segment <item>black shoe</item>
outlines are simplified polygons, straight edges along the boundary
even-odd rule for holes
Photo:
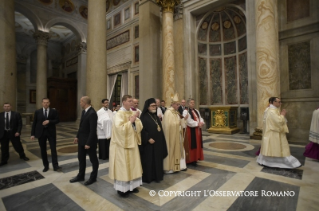
[[[30,159],[27,157],[21,157],[23,158],[19,158],[25,161],[28,161]]]
[[[92,184],[96,182],[98,180],[94,179],[96,180],[90,179],[88,180],[83,184],[87,186]]]
[[[126,193],[119,191],[116,192],[122,197],[125,198],[129,197],[129,196],[128,192],[124,192]]]
[[[44,167],[43,172],[47,172],[49,168],[50,167]]]
[[[62,172],[62,168],[60,166],[56,166],[55,168],[54,166],[54,171],[61,172]]]
[[[139,190],[136,188],[131,191],[129,192],[134,193],[139,193]]]
[[[195,167],[197,166],[197,162],[195,161],[196,162],[192,162],[192,166],[196,166]]]
[[[0,166],[3,166],[7,164],[7,162],[2,162],[1,161]]]
[[[81,182],[79,181],[84,181],[84,178],[82,178],[75,177],[69,181],[71,182],[69,183]]]

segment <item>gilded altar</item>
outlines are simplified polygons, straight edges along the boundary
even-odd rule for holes
[[[226,107],[210,107],[211,113],[211,126],[207,131],[211,133],[212,133],[233,134],[239,132],[240,130],[237,126],[237,115],[238,107],[230,107],[224,106]]]

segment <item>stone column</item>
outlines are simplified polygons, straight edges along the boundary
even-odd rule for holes
[[[87,46],[85,42],[82,42],[77,45],[78,56],[77,77],[77,97],[78,101],[77,106],[77,118],[76,122],[79,123],[80,121],[82,109],[80,106],[79,101],[81,97],[86,95],[86,74],[87,50]]]
[[[0,30],[1,28],[0,37],[0,105],[1,103],[0,109],[2,112],[3,103],[8,102],[12,104],[12,110],[16,110],[16,82],[17,78],[16,73],[16,54],[15,25],[14,4],[14,0],[7,0],[5,1],[0,1]]]
[[[171,97],[175,94],[176,90],[175,89],[175,71],[174,52],[174,48],[173,25],[173,20],[174,6],[180,3],[180,0],[155,0],[162,8],[163,18],[162,22],[163,36],[163,50],[162,54],[163,64],[163,92],[162,97],[166,102],[169,106],[171,102]]]
[[[23,55],[18,55],[17,60],[17,108],[16,110],[21,113],[25,113],[26,111],[26,81],[27,63],[27,57]]]
[[[261,131],[257,129],[261,129],[262,129],[263,121],[262,123],[264,111],[268,105],[269,97],[275,96],[279,97],[280,93],[280,83],[279,60],[279,51],[278,28],[277,0],[256,0],[255,4],[256,18],[256,65],[257,87],[257,128],[253,136],[260,136]]]
[[[159,77],[162,75],[161,66],[161,49],[160,45],[161,41],[161,31],[160,10],[159,6],[151,0],[147,0],[140,2],[139,9],[139,49],[140,55],[139,68],[139,82],[140,86],[139,91],[139,96],[140,104],[143,104],[148,98],[153,97],[160,98],[162,95],[162,77]],[[153,87],[151,88],[144,88],[146,87]]]
[[[175,7],[174,18],[174,49],[175,71],[175,81],[176,91],[179,95],[179,99],[184,99],[190,97],[189,93],[185,94],[185,80],[184,59],[184,36],[180,36],[182,35],[180,34],[184,32],[183,8],[182,4],[181,3],[179,5]]]
[[[89,0],[88,3],[88,28],[87,51],[86,86],[86,95],[90,97],[92,101],[92,105],[94,106],[96,110],[100,107],[102,99],[107,97],[107,81],[106,58],[106,0]]]
[[[38,109],[42,107],[42,98],[47,97],[47,45],[49,37],[49,33],[40,31],[38,31],[34,33],[34,38],[36,39],[37,43],[37,67],[36,88],[36,108]]]

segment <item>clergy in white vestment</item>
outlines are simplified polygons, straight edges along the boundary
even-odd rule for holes
[[[310,143],[306,146],[306,149],[304,153],[304,156],[307,157],[314,159],[319,160],[319,108],[317,108],[317,109],[313,111],[312,119],[310,129],[309,135],[309,139]]]
[[[297,168],[301,166],[301,163],[294,157],[290,154],[290,150],[286,135],[289,131],[288,130],[287,123],[285,118],[286,112],[284,108],[280,113],[279,109],[281,105],[281,100],[276,97],[272,97],[270,101],[270,105],[268,110],[265,113],[263,120],[263,134],[261,148],[260,153],[256,161],[261,165],[278,168]]]
[[[109,167],[109,177],[114,180],[114,187],[117,191],[120,196],[124,197],[128,197],[130,192],[136,193],[140,191],[136,188],[142,185],[142,167],[140,158],[140,154],[138,145],[141,145],[141,133],[143,126],[139,118],[137,118],[136,113],[133,113],[130,109],[132,106],[132,96],[128,95],[124,95],[122,98],[122,103],[123,105],[113,118],[112,133],[110,146]]]
[[[163,118],[162,124],[166,142],[168,154],[164,161],[164,173],[173,173],[179,171],[187,170],[185,153],[184,146],[184,138],[182,126],[182,119],[183,117],[179,114],[178,109],[180,105],[177,93],[172,99],[171,107],[167,109]],[[185,121],[189,115],[187,114],[184,118]]]
[[[101,109],[97,111],[98,118],[97,127],[97,131],[99,147],[99,159],[103,159],[104,160],[109,159],[109,148],[111,135],[112,129],[112,125],[113,113],[109,108],[109,100],[107,99],[103,99],[102,102],[102,107]]]
[[[156,99],[157,111],[157,115],[160,119],[162,122],[163,114],[163,113],[160,107],[161,107],[160,99],[156,98],[155,101]]]
[[[134,114],[136,112],[137,113],[137,117],[140,118],[141,113],[142,113],[140,109],[138,109],[139,101],[138,99],[134,98],[133,101],[133,106],[131,108],[131,112],[132,110]]]

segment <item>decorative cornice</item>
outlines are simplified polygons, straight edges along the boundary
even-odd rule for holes
[[[128,62],[114,66],[107,69],[107,73],[110,74],[112,74],[123,71],[123,70],[127,70],[131,68],[132,61],[130,61]]]
[[[162,12],[171,12],[173,13],[174,11],[174,7],[179,4],[180,4],[180,0],[156,0],[156,3],[161,6],[162,10]]]
[[[47,46],[48,40],[50,38],[50,34],[47,32],[40,31],[36,31],[33,36],[36,40],[38,45],[43,45]]]
[[[79,54],[88,52],[87,51],[87,43],[86,42],[82,42],[80,43],[76,46],[76,50],[78,53]]]

